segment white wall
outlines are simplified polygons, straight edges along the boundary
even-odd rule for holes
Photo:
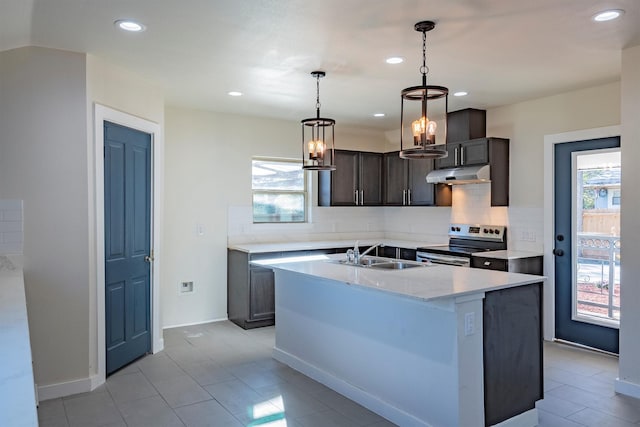
[[[321,239],[329,232],[333,232],[356,235],[359,231],[380,232],[382,219],[374,215],[367,215],[365,222],[360,215],[367,211],[347,208],[339,211],[317,207],[312,211],[313,224],[278,226],[267,224],[253,225],[251,214],[251,156],[299,158],[301,154],[300,123],[209,112],[171,107],[166,109],[166,179],[164,244],[166,261],[162,269],[163,323],[168,326],[226,318],[226,249],[228,241],[233,243],[257,241]],[[336,147],[380,152],[384,144],[384,137],[377,132],[346,128],[338,123],[336,127]],[[178,295],[178,284],[183,281],[194,281],[194,294]],[[201,236],[197,232],[198,226],[205,232]],[[315,181],[310,187],[315,191]]]
[[[22,200],[12,199],[0,199],[0,255],[7,255],[14,254],[23,255],[23,243],[24,239],[23,232],[23,211]],[[2,149],[0,144],[0,154]]]
[[[493,109],[487,110],[487,136],[510,138],[510,207],[543,207],[543,173],[553,172],[544,170],[543,153],[543,145],[544,135],[620,124],[620,82],[613,83],[560,94]]]
[[[141,78],[105,63],[97,58],[71,52],[33,47],[0,52],[0,198],[24,199],[24,271],[36,383],[50,390],[58,384],[86,380],[96,372],[97,358],[95,252],[95,201],[93,121],[93,101],[163,124],[164,103],[161,91]]]
[[[640,156],[640,92],[640,45],[623,51],[622,61],[622,183],[621,226],[622,259],[621,268],[622,297],[621,302],[620,350],[619,378],[623,383],[616,384],[619,390],[640,398],[640,334],[637,327],[640,323],[640,288],[637,281],[640,276],[640,238],[640,200],[637,187],[640,180],[640,169],[638,163]],[[625,384],[631,387],[619,388]]]
[[[0,198],[24,199],[24,273],[36,383],[47,384],[88,377],[89,344],[88,227],[85,55],[49,49],[30,47],[0,52]]]
[[[96,214],[95,209],[96,197],[104,197],[96,194],[95,149],[95,140],[94,105],[97,103],[159,124],[161,129],[164,124],[164,96],[160,87],[135,74],[106,62],[100,58],[92,55],[86,55],[87,76],[86,81],[87,90],[86,107],[87,134],[86,138],[88,171],[87,176],[88,210],[88,249],[90,254],[89,261],[89,311],[90,332],[88,345],[90,350],[89,361],[91,374],[96,374],[98,367],[98,335],[97,326],[98,320],[96,270]],[[163,192],[163,177],[161,172],[157,179],[160,186],[159,192]],[[161,254],[157,254],[158,259],[162,259]]]

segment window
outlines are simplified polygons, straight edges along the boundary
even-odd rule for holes
[[[299,160],[253,158],[252,163],[253,218],[254,223],[306,222],[306,217],[307,194],[306,175]]]
[[[612,202],[612,206],[620,206],[620,190],[613,190]]]

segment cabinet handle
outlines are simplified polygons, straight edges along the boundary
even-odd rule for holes
[[[403,192],[402,205],[406,205],[406,190],[403,190]]]
[[[458,159],[459,149],[457,146],[454,151],[454,165],[457,166],[458,164]]]
[[[407,191],[407,205],[411,205],[412,201],[411,203],[411,191],[409,188]]]
[[[363,196],[363,190],[360,190],[360,205],[364,205]]]
[[[358,203],[358,190],[354,190],[354,203],[357,207]]]
[[[465,163],[465,147],[461,147],[460,149],[461,155],[461,165],[464,165]]]

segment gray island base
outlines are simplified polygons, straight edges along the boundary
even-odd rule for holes
[[[539,422],[535,402],[542,398],[541,294],[543,277],[528,275],[442,266],[413,268],[399,271],[381,271],[320,261],[271,264],[275,272],[276,294],[276,340],[274,358],[344,395],[380,415],[401,426],[467,427],[491,425],[533,427]]]

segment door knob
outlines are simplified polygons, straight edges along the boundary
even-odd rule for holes
[[[148,262],[149,263],[153,261],[154,260],[153,256],[145,256],[144,258],[145,262]]]
[[[554,249],[553,252],[554,255],[558,256],[562,256],[564,255],[564,251],[561,249]]]

